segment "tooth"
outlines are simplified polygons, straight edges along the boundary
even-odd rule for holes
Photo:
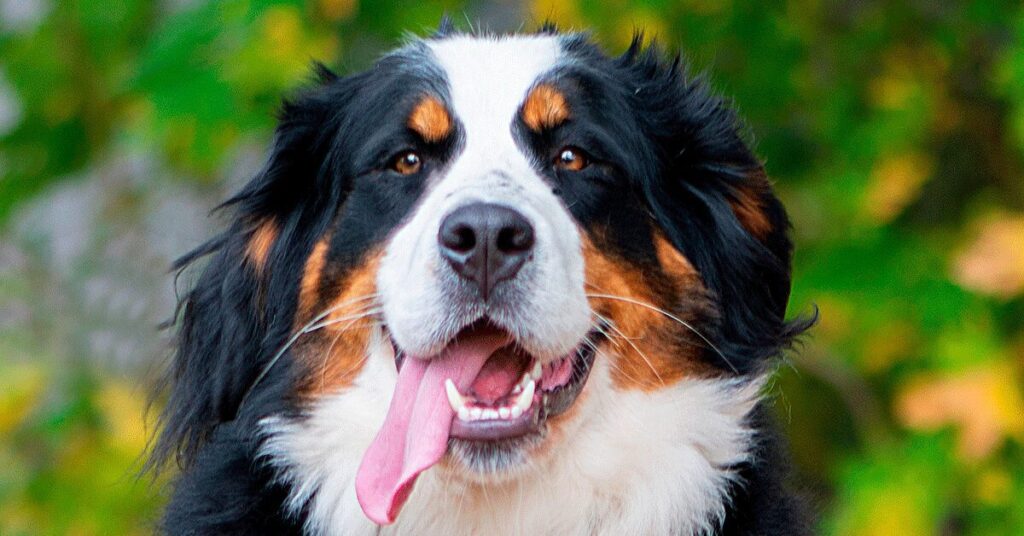
[[[517,394],[522,391],[522,386],[521,384],[517,384],[513,389],[512,392],[513,394]]]
[[[533,380],[538,380],[542,377],[543,371],[542,366],[539,361],[535,361],[531,374]]]
[[[490,420],[499,418],[499,413],[492,409],[485,409],[482,413],[483,418]]]
[[[504,419],[508,419],[510,417],[511,413],[510,409],[506,407],[501,407],[498,411],[500,418]]]
[[[458,409],[458,418],[463,421],[470,421],[470,411],[467,407],[463,406]]]
[[[531,405],[536,386],[535,382],[531,380],[527,384],[522,393],[518,395],[515,404],[521,411],[525,412]]]
[[[477,420],[481,419],[482,409],[478,407],[474,407],[469,410],[471,411],[470,412],[471,420]]]
[[[466,406],[464,399],[458,391],[451,379],[446,379],[445,386],[447,397],[453,410],[458,411]]]
[[[512,418],[517,418],[521,416],[523,412],[523,411],[518,405],[511,407],[510,414]]]

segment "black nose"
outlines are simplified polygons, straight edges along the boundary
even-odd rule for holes
[[[441,253],[457,273],[477,286],[485,302],[497,284],[514,277],[531,255],[535,241],[533,227],[525,217],[514,209],[499,205],[486,203],[475,203],[457,209],[445,217],[441,223],[438,236]]]

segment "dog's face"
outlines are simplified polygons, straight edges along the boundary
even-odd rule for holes
[[[421,473],[430,468],[447,481],[496,489],[560,477],[571,464],[622,464],[685,441],[691,449],[719,449],[704,458],[708,466],[727,466],[744,458],[739,436],[754,397],[721,386],[749,386],[790,334],[782,319],[789,290],[787,222],[758,162],[738,135],[736,119],[697,82],[688,81],[678,63],[666,64],[635,46],[621,58],[607,58],[581,36],[546,34],[497,38],[450,35],[415,42],[385,57],[368,72],[340,79],[325,72],[319,84],[286,106],[267,170],[236,199],[243,216],[223,248],[236,247],[244,258],[242,279],[252,282],[247,301],[264,339],[242,376],[249,379],[239,398],[262,400],[269,456],[277,458],[300,490],[292,504],[350,502],[353,486],[366,515],[380,524],[394,521]],[[695,397],[695,389],[710,385],[715,395]],[[712,408],[714,396],[736,399]]]

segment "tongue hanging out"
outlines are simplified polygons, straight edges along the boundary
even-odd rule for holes
[[[387,415],[381,428],[365,454],[356,476],[356,491],[359,502],[366,515],[377,524],[392,524],[409,495],[419,474],[439,461],[446,452],[454,412],[446,396],[445,381],[450,378],[459,390],[466,390],[473,384],[491,355],[510,341],[507,335],[491,330],[468,333],[449,345],[443,353],[430,359],[406,358],[401,368]],[[500,384],[505,379],[495,377]]]

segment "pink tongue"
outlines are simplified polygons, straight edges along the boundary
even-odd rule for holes
[[[446,396],[444,383],[449,377],[461,391],[465,392],[492,353],[509,342],[506,335],[488,331],[486,334],[472,335],[453,343],[440,355],[430,359],[407,357],[400,370],[389,410],[382,427],[364,455],[356,477],[356,494],[364,513],[374,522],[383,525],[392,523],[411,492],[418,475],[439,461],[446,451],[451,424],[454,415]]]

